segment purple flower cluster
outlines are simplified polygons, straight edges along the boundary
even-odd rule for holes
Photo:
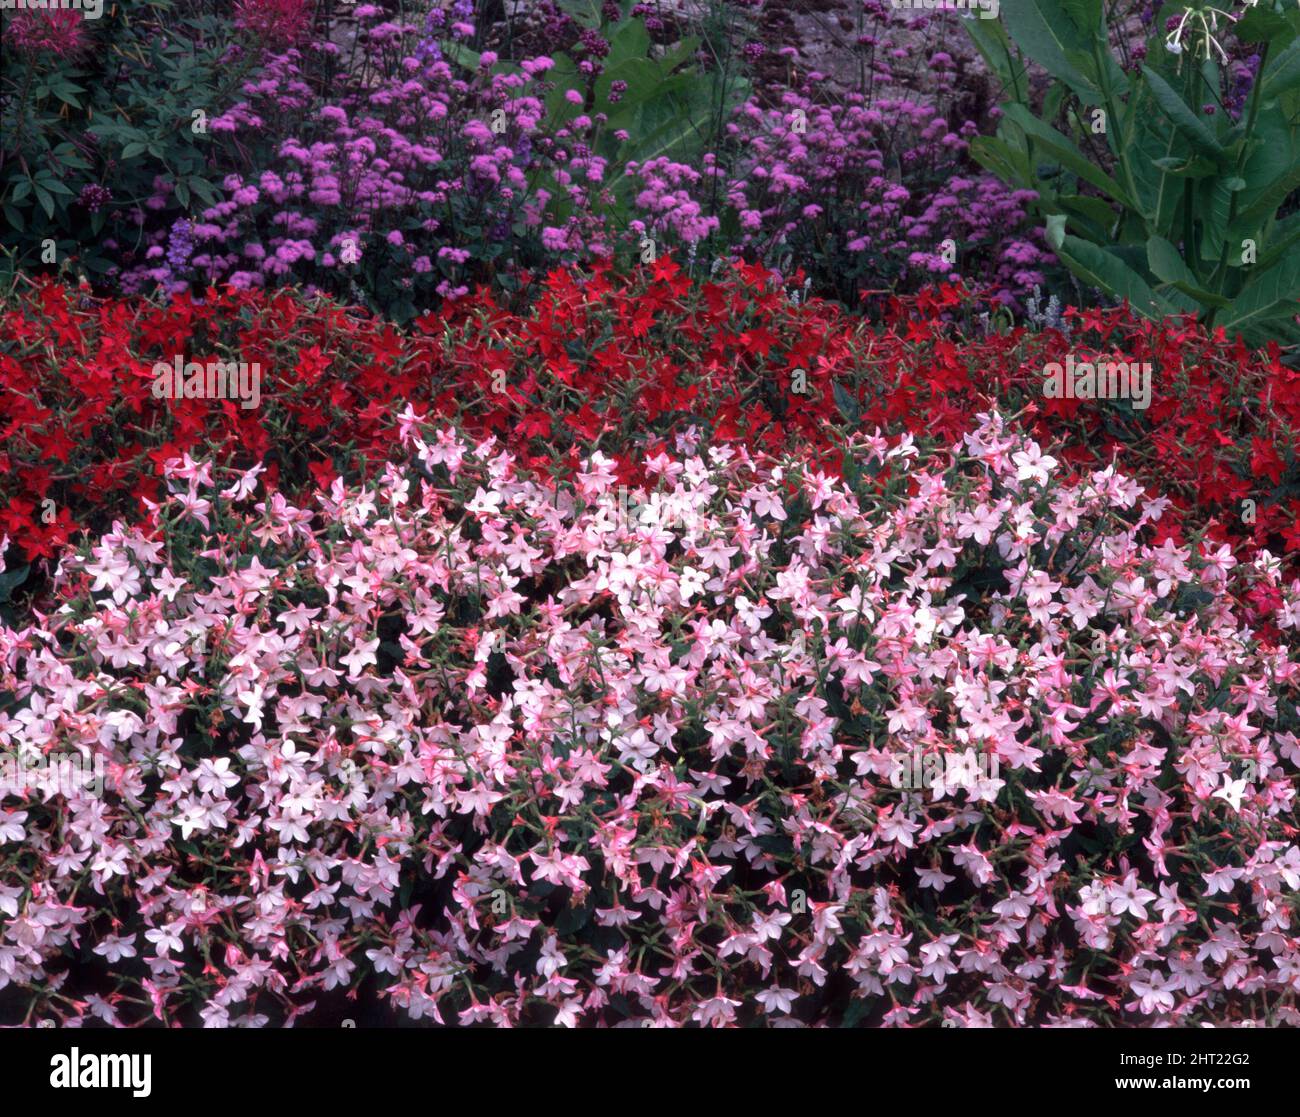
[[[209,122],[214,161],[230,170],[220,182],[224,197],[189,221],[144,233],[144,258],[120,277],[126,291],[157,283],[171,290],[189,281],[251,287],[296,282],[326,290],[391,288],[418,304],[465,294],[484,264],[533,266],[553,257],[606,256],[649,235],[664,250],[682,247],[691,259],[727,219],[739,241],[725,247],[779,268],[802,267],[811,274],[868,276],[873,284],[929,280],[954,271],[945,240],[957,243],[960,269],[991,274],[1008,300],[1044,281],[1039,267],[1051,258],[1027,229],[1025,197],[972,170],[966,151],[975,125],[952,131],[935,95],[822,94],[814,71],[800,90],[760,91],[734,111],[719,147],[690,158],[629,159],[632,136],[609,128],[605,113],[585,111],[591,90],[567,89],[565,111],[547,112],[554,61],[545,55],[524,59],[514,73],[492,73],[499,56],[485,50],[474,67],[451,44],[474,36],[473,0],[457,0],[407,24],[374,3],[356,7],[358,59],[341,71],[338,46],[326,40],[269,55],[242,88],[242,100]],[[542,24],[591,79],[610,52],[609,39],[542,0],[524,17],[530,35]],[[957,68],[950,54],[936,49],[927,60],[927,79],[940,91],[953,88]],[[174,205],[172,181],[159,178],[151,196],[129,216],[144,231],[147,213]],[[885,34],[874,67],[886,89],[898,54]],[[611,81],[607,105],[626,100],[628,80]],[[742,52],[752,62],[764,56],[764,45],[750,41]]]
[[[423,37],[418,41],[415,50],[415,59],[424,67],[443,60],[439,41],[439,35],[445,25],[445,12],[440,8],[435,7],[428,12],[425,20]]]
[[[477,69],[468,73],[443,55],[439,42],[455,35],[456,24],[472,18],[472,4],[462,0],[446,14],[439,8],[414,25],[389,23],[376,5],[360,5],[358,42],[373,80],[337,90],[328,102],[313,90],[313,51],[292,49],[267,59],[261,73],[243,86],[243,99],[209,124],[219,163],[240,168],[242,151],[262,152],[250,169],[233,170],[220,182],[225,196],[181,232],[155,233],[144,264],[123,275],[123,287],[136,290],[153,281],[171,287],[185,268],[204,282],[227,282],[241,288],[298,282],[327,289],[348,286],[361,272],[425,297],[456,297],[467,293],[476,262],[533,238],[538,253],[604,256],[648,233],[668,244],[695,244],[720,225],[701,200],[708,185],[698,170],[664,157],[625,167],[637,215],[621,229],[610,220],[612,167],[595,142],[605,124],[604,115],[582,113],[549,127],[544,100],[553,61],[545,56],[524,60],[516,74],[492,74],[496,54],[484,52]],[[608,54],[608,41],[592,31],[581,42],[592,56]],[[611,102],[627,93],[627,81],[611,82]],[[580,107],[584,98],[571,89],[571,101]]]
[[[1242,59],[1234,60],[1229,67],[1229,81],[1223,95],[1224,107],[1234,121],[1238,119],[1256,80],[1261,59],[1259,53],[1253,53]]]
[[[940,249],[947,239],[958,245],[962,269],[977,264],[982,274],[993,273],[999,297],[1012,302],[1044,280],[1039,268],[1052,257],[1026,233],[1030,195],[1012,190],[990,175],[970,173],[965,155],[974,124],[954,133],[928,100],[907,98],[868,99],[857,92],[820,104],[807,92],[786,92],[777,106],[764,106],[756,97],[744,104],[728,127],[737,156],[728,168],[709,156],[705,169],[722,183],[727,202],[738,215],[742,244],[775,266],[787,261],[812,270],[815,247],[839,239],[843,258],[839,263],[822,260],[822,270],[861,270],[864,260],[877,275],[903,274],[919,281],[958,274]],[[974,247],[979,259],[970,259],[967,247]]]
[[[112,191],[99,184],[90,183],[82,187],[78,195],[78,203],[90,213],[97,213],[112,200]]]
[[[188,266],[194,250],[193,227],[191,222],[185,219],[178,219],[170,229],[166,258],[169,269],[175,274],[183,272]]]

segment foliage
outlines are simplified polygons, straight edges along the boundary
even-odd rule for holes
[[[1107,26],[1101,0],[1007,0],[1002,6],[1005,25],[979,20],[965,24],[991,65],[1000,73],[1008,99],[997,136],[974,140],[971,151],[982,164],[1017,186],[1037,190],[1051,248],[1080,279],[1151,318],[1195,311],[1207,326],[1221,326],[1258,344],[1270,338],[1300,341],[1294,321],[1300,292],[1300,215],[1288,212],[1300,179],[1300,10],[1291,5],[1253,5],[1236,25],[1216,22],[1203,4],[1182,5],[1168,35],[1155,20],[1145,48],[1118,58],[1110,42],[1122,40],[1126,28]],[[1244,111],[1234,111],[1224,70],[1229,58],[1216,34],[1256,45],[1257,65]],[[1038,64],[1058,83],[1040,115],[1030,108],[1023,58]]]
[[[211,141],[193,114],[200,109],[209,121],[229,105],[242,80],[253,71],[257,55],[242,48],[229,20],[207,11],[178,12],[169,0],[147,0],[141,3],[105,5],[101,19],[84,19],[80,10],[4,12],[3,39],[4,66],[0,75],[0,209],[6,219],[0,241],[9,274],[56,262],[99,281],[126,254],[136,250],[150,235],[164,235],[193,202],[217,202],[221,172],[213,167]],[[71,19],[64,38],[23,36],[25,25]],[[50,260],[46,241],[54,241],[55,260]]]

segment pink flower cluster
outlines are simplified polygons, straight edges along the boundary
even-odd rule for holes
[[[90,38],[85,18],[80,10],[61,8],[44,9],[20,8],[9,15],[3,25],[3,42],[24,56],[33,57],[47,52],[61,59],[72,60],[85,53],[90,47]]]
[[[240,29],[257,37],[268,47],[281,49],[298,43],[308,31],[313,15],[314,0],[236,0],[235,11],[235,23]]]
[[[594,452],[558,484],[524,474],[499,446],[428,428],[408,409],[401,421],[405,458],[367,487],[336,484],[309,509],[292,506],[259,476],[185,458],[169,465],[170,492],[147,530],[117,527],[60,569],[58,609],[21,630],[0,629],[0,746],[23,755],[58,745],[107,762],[105,798],[28,796],[0,811],[0,988],[17,986],[40,1016],[253,1025],[294,1021],[324,996],[373,978],[394,1010],[431,1021],[608,1025],[1051,1024],[1299,1022],[1300,945],[1292,919],[1300,862],[1296,836],[1296,649],[1261,647],[1226,593],[1244,579],[1282,594],[1281,628],[1300,625],[1300,586],[1280,584],[1270,555],[1239,568],[1227,552],[1142,542],[1164,507],[1112,469],[1066,484],[1053,457],[991,416],[949,451],[924,453],[910,439],[860,438],[847,448],[844,478],[735,447],[679,445],[645,461],[651,483],[625,499],[612,461]],[[993,754],[997,775],[916,792],[890,781],[899,756]]]

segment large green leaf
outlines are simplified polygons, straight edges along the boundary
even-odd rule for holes
[[[1234,36],[1243,42],[1274,42],[1283,41],[1292,34],[1290,25],[1284,17],[1264,7],[1256,6],[1246,11],[1234,28]]]
[[[1264,71],[1262,91],[1264,95],[1271,98],[1289,90],[1300,87],[1300,38],[1295,38],[1289,46],[1268,63]]]
[[[9,601],[13,591],[25,581],[30,570],[30,565],[24,565],[0,572],[0,603]]]
[[[610,40],[610,49],[605,64],[612,67],[627,59],[643,59],[648,57],[651,40],[642,19],[633,19],[623,23]]]
[[[1102,99],[1095,66],[1090,63],[1083,69],[1071,59],[1071,55],[1088,57],[1091,51],[1091,36],[1084,34],[1069,16],[1060,0],[1003,0],[1000,9],[1008,33],[1022,51],[1054,77],[1066,83],[1087,104],[1098,104]]]
[[[456,41],[448,40],[442,47],[448,57],[461,66],[475,72],[479,67],[481,55],[464,44]]]
[[[1182,173],[1177,168],[1195,158],[1190,146],[1156,109],[1149,89],[1140,85],[1131,111],[1134,123],[1130,157],[1128,161],[1140,210],[1151,232],[1166,235],[1174,228],[1183,198]]]
[[[1208,305],[1223,308],[1230,305],[1229,300],[1204,288],[1171,242],[1159,236],[1152,236],[1147,243],[1147,253],[1148,267],[1156,277],[1176,291],[1186,295],[1202,306]],[[1176,301],[1178,296],[1166,290],[1165,297]]]
[[[1152,273],[1159,279],[1168,283],[1181,282],[1196,283],[1196,278],[1174,245],[1163,237],[1153,236],[1148,239],[1147,246],[1148,265]]]
[[[1198,151],[1213,158],[1220,158],[1224,149],[1209,128],[1186,103],[1178,93],[1157,73],[1148,66],[1143,65],[1142,70],[1155,101],[1180,134]]]
[[[1019,127],[1065,167],[1081,178],[1130,208],[1137,208],[1126,192],[1118,183],[1084,155],[1069,138],[1040,120],[1026,106],[1015,104],[1004,107],[1004,116]]]
[[[1081,35],[1101,34],[1103,26],[1103,7],[1102,0],[1061,0],[1061,7]]]
[[[1259,325],[1271,318],[1287,318],[1300,312],[1300,252],[1282,259],[1275,265],[1253,279],[1237,296],[1230,311],[1218,324],[1231,331]]]
[[[1171,304],[1154,293],[1144,278],[1113,254],[1091,243],[1067,234],[1054,252],[1076,276],[1113,297],[1127,299],[1134,311],[1148,318],[1160,318],[1171,309]]]
[[[960,22],[976,46],[989,69],[996,74],[1008,96],[1015,101],[1026,101],[1028,96],[1028,82],[1025,66],[1013,55],[1010,41],[1000,21],[975,18]]]
[[[1232,207],[1233,185],[1242,185],[1241,180],[1218,177],[1199,182],[1197,188],[1195,214],[1201,225],[1200,259],[1217,261],[1221,257]]]
[[[970,154],[980,165],[996,174],[1006,182],[1025,188],[1035,188],[1034,177],[1022,144],[1018,149],[999,137],[978,136],[971,139]]]
[[[1251,138],[1253,144],[1242,170],[1242,175],[1246,180],[1246,186],[1238,200],[1238,212],[1243,213],[1252,209],[1261,200],[1265,201],[1278,183],[1286,181],[1286,176],[1300,170],[1300,129],[1276,103],[1261,109],[1255,121]],[[1266,217],[1272,217],[1273,205]]]
[[[1264,222],[1275,215],[1278,208],[1285,199],[1300,186],[1300,166],[1292,168],[1278,179],[1260,190],[1248,205],[1242,206],[1239,202],[1239,212],[1229,233],[1235,239],[1238,233],[1247,237]]]
[[[1300,211],[1278,222],[1272,229],[1267,239],[1267,250],[1257,261],[1261,267],[1269,266],[1285,253],[1293,250],[1293,246],[1300,242]]]
[[[1088,224],[1090,234],[1096,241],[1104,241],[1110,234],[1110,229],[1116,224],[1116,215],[1112,206],[1102,199],[1084,195],[1056,195],[1056,202],[1070,211],[1075,216]]]
[[[605,111],[612,123],[619,116],[629,115],[645,101],[656,94],[660,73],[658,65],[647,59],[627,59],[614,66],[608,67],[597,79],[595,85],[595,102],[600,111]],[[625,81],[628,87],[620,101],[613,104],[609,103],[610,87],[614,81]],[[611,128],[616,128],[618,124],[611,123]]]

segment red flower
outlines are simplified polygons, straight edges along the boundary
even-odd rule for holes
[[[1284,463],[1278,455],[1271,439],[1266,437],[1254,437],[1251,441],[1251,469],[1258,476],[1266,477],[1275,484],[1280,482],[1284,469]]]

